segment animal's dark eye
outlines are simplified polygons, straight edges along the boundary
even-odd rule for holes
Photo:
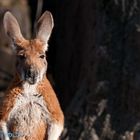
[[[26,54],[25,54],[24,50],[17,50],[17,58],[21,59],[22,60],[26,58]]]
[[[17,56],[19,57],[19,58],[23,60],[24,58],[25,60],[25,55],[21,54]]]
[[[43,54],[39,56],[41,57],[39,58],[44,59],[45,57],[45,55]]]

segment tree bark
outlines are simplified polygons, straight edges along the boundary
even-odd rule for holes
[[[110,140],[123,139],[127,140],[139,138],[139,132],[140,110],[139,106],[140,102],[140,98],[139,94],[140,90],[140,57],[139,39],[140,37],[139,28],[140,2],[136,0],[127,1],[123,0],[98,0],[100,1],[90,0],[87,1],[83,0],[72,1],[67,0],[60,3],[56,16],[56,26],[54,30],[53,48],[54,52],[52,65],[53,69],[53,74],[57,92],[60,98],[61,103],[66,115],[66,127],[62,139],[65,140],[94,140],[99,139],[104,140],[108,139]],[[50,48],[52,47],[50,42]]]

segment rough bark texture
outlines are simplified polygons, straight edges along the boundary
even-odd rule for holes
[[[140,37],[140,19],[140,2],[137,0],[107,0],[76,0],[78,1],[71,0],[67,0],[59,4],[56,16],[56,27],[54,30],[54,38],[50,47],[54,47],[52,52],[55,52],[53,56],[53,65],[52,63],[55,85],[56,83],[56,90],[60,97],[61,102],[66,114],[66,127],[62,139],[65,140],[94,140],[99,139],[103,140],[110,139],[108,140],[125,139],[140,139],[139,135],[140,107],[140,95],[139,97],[140,89],[140,41],[139,43]]]

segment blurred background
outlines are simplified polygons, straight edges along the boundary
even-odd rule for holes
[[[17,18],[20,24],[22,32],[26,38],[31,38],[34,32],[34,24],[35,22],[45,10],[51,11],[53,15],[55,24],[54,29],[49,44],[49,49],[47,53],[48,67],[47,75],[58,96],[61,106],[65,114],[65,128],[61,140],[134,140],[140,140],[140,1],[138,0],[57,0],[59,1],[51,0],[0,0],[0,99],[2,100],[3,95],[13,76],[15,59],[9,46],[10,42],[4,32],[2,22],[5,11],[10,10]]]

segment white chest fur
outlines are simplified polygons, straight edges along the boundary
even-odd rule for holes
[[[16,99],[15,102],[14,106],[9,114],[8,121],[8,126],[16,125],[16,126],[18,130],[22,130],[22,133],[24,133],[24,135],[27,135],[27,133],[32,133],[33,130],[37,124],[41,121],[42,121],[49,124],[50,120],[50,114],[45,103],[43,96],[42,96],[38,93],[36,89],[36,85],[30,85],[27,83],[26,82],[23,86],[23,93],[19,94]]]
[[[36,89],[36,85],[30,85],[27,83],[26,82],[23,86],[23,93],[19,94],[16,99],[13,107],[9,114],[8,119],[6,123],[4,121],[4,126],[2,130],[5,135],[5,139],[3,140],[9,140],[9,137],[6,135],[9,130],[11,133],[11,130],[8,129],[12,127],[10,126],[15,126],[16,129],[12,130],[12,132],[12,133],[16,133],[15,132],[19,134],[19,138],[21,135],[22,137],[27,136],[31,137],[34,132],[35,128],[37,127],[39,123],[43,121],[43,122],[47,124],[48,128],[47,131],[48,129],[47,135],[48,133],[48,140],[57,140],[59,137],[63,129],[63,125],[53,121],[50,113],[47,108],[47,106],[44,100],[43,96],[42,96],[38,93]],[[7,124],[7,128],[6,126],[5,124]]]

